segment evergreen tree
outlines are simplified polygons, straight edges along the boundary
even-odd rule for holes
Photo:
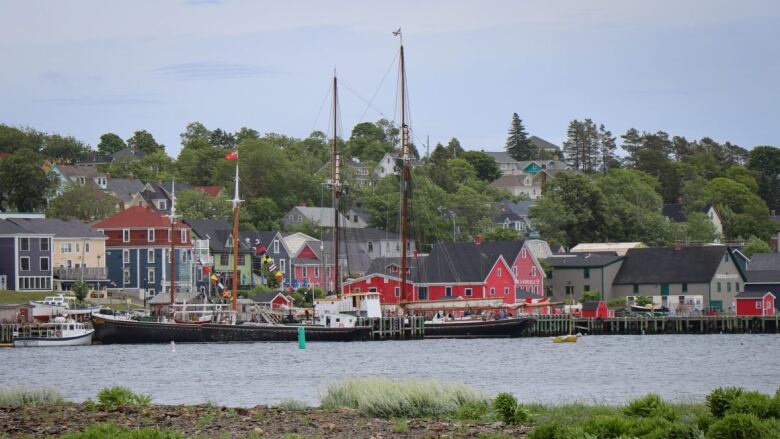
[[[459,140],[453,137],[448,143],[446,147],[446,151],[448,155],[448,158],[459,158],[463,155],[464,151],[460,144]]]
[[[567,163],[572,169],[583,170],[585,166],[583,159],[583,153],[586,148],[585,144],[587,134],[585,124],[575,119],[570,122],[567,131],[567,138],[563,145],[563,149]]]
[[[514,159],[520,161],[531,160],[539,156],[535,146],[530,141],[521,120],[517,114],[518,113],[513,113],[511,125],[506,144],[506,152]]]
[[[601,124],[598,131],[598,144],[600,155],[600,163],[601,171],[605,174],[611,169],[617,167],[618,162],[615,155],[616,145],[615,141],[616,139],[609,130],[606,130],[605,126]]]
[[[642,145],[642,137],[635,128],[630,128],[626,133],[621,136],[622,140],[622,149],[626,151],[628,155],[625,160],[628,166],[635,166],[635,157]]]

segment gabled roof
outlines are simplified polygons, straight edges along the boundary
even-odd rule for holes
[[[513,158],[505,151],[480,151],[495,159],[497,163],[516,163],[517,161]]]
[[[70,177],[77,177],[82,176],[91,178],[98,177],[107,177],[107,174],[97,171],[96,167],[92,166],[82,165],[74,165],[58,164],[54,166],[56,166],[59,171],[63,176]]]
[[[595,300],[589,300],[582,303],[582,310],[585,311],[594,311],[598,310],[599,304],[600,306],[601,301]]]
[[[747,271],[745,274],[747,278],[747,283],[776,283],[780,286],[780,268],[775,270],[753,271]]]
[[[131,206],[131,207],[91,226],[96,229],[112,229],[135,228],[166,228],[170,227],[170,220],[154,210],[139,206]],[[182,228],[182,223],[178,222],[175,226],[176,230]]]
[[[10,220],[27,230],[34,233],[51,234],[58,238],[106,238],[103,234],[99,233],[88,225],[77,220],[66,221],[59,219],[49,218],[43,219],[16,219]]]
[[[478,245],[473,242],[441,243],[434,244],[430,253],[420,268],[422,282],[435,283],[483,282],[501,256],[509,267],[522,249],[523,241],[493,241]]]
[[[756,253],[751,257],[747,267],[748,271],[780,270],[780,253]]]
[[[22,227],[15,223],[11,220],[0,219],[0,235],[25,234],[30,234],[32,233]]]
[[[556,152],[560,150],[560,147],[534,135],[529,137],[528,140],[536,147],[541,150],[556,151]]]
[[[287,296],[281,293],[277,292],[266,292],[264,293],[259,293],[251,298],[254,302],[259,303],[271,303],[277,296],[281,296],[287,300],[288,300]]]
[[[755,289],[753,290],[747,290],[739,293],[734,297],[739,298],[762,298],[766,295],[769,294],[776,297],[772,292],[762,289]]]
[[[530,208],[536,204],[536,200],[523,200],[514,202],[507,200],[503,200],[495,205],[501,213],[507,212],[511,212],[519,216],[527,217],[530,212]]]
[[[685,208],[684,204],[676,203],[671,203],[669,204],[664,204],[662,208],[662,214],[674,222],[679,223],[685,222],[686,219]],[[707,213],[712,206],[711,204],[707,204],[700,212]]]
[[[216,185],[212,185],[208,186],[193,186],[192,189],[201,192],[205,193],[213,198],[217,198],[224,189],[222,186]]]
[[[637,248],[629,249],[624,262],[614,281],[614,284],[680,283],[707,283],[711,282],[727,250],[725,246],[702,246],[700,247],[685,247],[678,249],[668,247],[662,248]]]
[[[125,203],[129,203],[133,199],[134,195],[143,190],[144,185],[140,180],[125,178],[113,178],[113,177],[108,180],[107,190],[111,192],[119,199]]]
[[[492,186],[500,188],[507,188],[520,186],[529,186],[533,184],[533,180],[530,176],[522,174],[509,174],[507,175],[503,175],[494,181],[490,183]],[[525,183],[526,177],[529,181],[529,184],[527,185]]]
[[[334,215],[333,208],[314,207],[302,206],[295,206],[285,215],[285,219],[296,210],[305,218],[313,223],[323,227],[332,228],[334,225]],[[346,228],[351,227],[351,224],[343,214],[339,213],[339,220],[341,225]],[[292,223],[289,225],[293,225],[296,223]]]
[[[562,255],[556,254],[544,260],[548,265],[557,269],[574,268],[597,268],[606,266],[619,261],[624,258],[614,253],[606,252],[601,252],[597,253],[586,253],[568,254]]]
[[[124,159],[133,160],[139,160],[146,155],[144,152],[133,149],[129,147],[127,147],[113,154],[112,161]]]
[[[232,235],[232,226],[229,222],[222,220],[192,219],[184,219],[184,222],[188,224],[196,235],[202,239],[209,239],[209,249],[216,253],[231,253],[234,247],[226,245]],[[252,253],[251,242],[248,246],[245,240],[241,238],[239,233],[239,253]]]

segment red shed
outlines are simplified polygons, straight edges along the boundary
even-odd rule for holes
[[[604,319],[609,317],[609,311],[607,306],[604,301],[585,301],[582,305],[582,317],[587,318],[600,318]]]
[[[771,316],[775,314],[775,296],[772,292],[759,290],[753,291],[745,291],[736,295],[736,312],[738,316]]]
[[[265,293],[258,293],[251,299],[255,302],[259,304],[268,306],[274,309],[278,309],[282,307],[291,307],[293,303],[290,296],[287,296],[281,293],[271,292]]]

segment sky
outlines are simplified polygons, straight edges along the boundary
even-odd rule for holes
[[[421,148],[456,137],[466,149],[502,150],[513,113],[518,113],[529,133],[561,145],[569,120],[590,118],[619,136],[631,127],[697,139],[705,136],[751,148],[757,145],[780,145],[780,2],[773,0],[653,0],[538,0],[426,0],[376,1],[123,0],[0,0],[0,123],[73,136],[95,147],[101,134],[112,131],[127,140],[135,130],[147,129],[175,157],[181,149],[179,135],[190,122],[199,121],[209,128],[235,131],[242,127],[305,138],[313,129],[329,132],[329,91],[335,68],[339,79],[340,135],[347,137],[355,123],[397,118],[397,61],[399,41],[391,32],[403,28],[413,140]]]

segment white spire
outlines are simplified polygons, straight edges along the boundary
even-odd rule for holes
[[[239,197],[239,171],[238,160],[236,160],[235,181],[234,193],[234,197],[232,201],[233,208],[235,209],[239,204],[239,203],[243,201]]]
[[[167,215],[171,218],[171,223],[174,224],[175,222],[176,215],[175,210],[175,203],[176,199],[175,192],[175,179],[172,179],[171,196],[171,204],[170,215]]]

